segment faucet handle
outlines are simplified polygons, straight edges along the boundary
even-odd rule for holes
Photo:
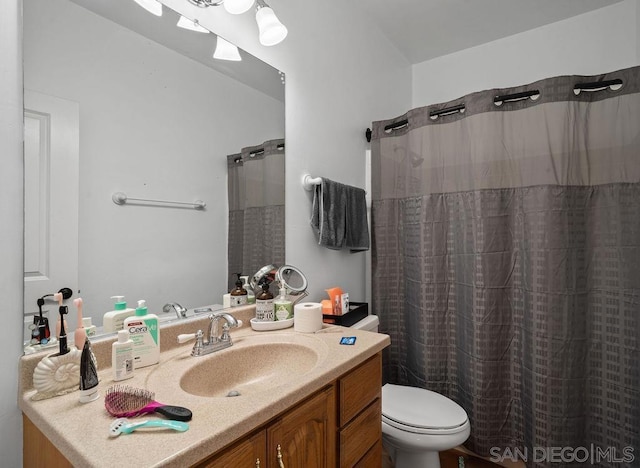
[[[197,339],[197,333],[191,333],[189,334],[179,334],[177,337],[177,342],[181,344],[185,343],[193,339]],[[201,333],[202,333],[200,329],[199,331]]]
[[[185,343],[195,338],[196,340],[191,352],[191,356],[199,356],[203,354],[204,345],[203,338],[203,334],[202,330],[198,330],[196,333],[186,334],[181,334],[177,336],[178,343]]]
[[[229,327],[228,323],[224,323],[222,329],[222,333],[219,340],[223,342],[230,341],[230,336],[229,331],[230,327]]]
[[[231,327],[228,322],[223,323],[222,332],[220,339],[220,341],[225,342],[231,341],[230,333],[229,332]],[[234,325],[233,326],[234,328],[243,326],[243,321],[238,319]]]

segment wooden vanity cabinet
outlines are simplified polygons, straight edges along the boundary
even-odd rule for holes
[[[340,467],[344,468],[357,466],[368,467],[380,466],[382,457],[381,394],[382,371],[381,366],[381,355],[377,354],[350,372],[338,379],[339,411],[338,450]]]
[[[335,466],[335,446],[336,410],[335,386],[331,385],[316,393],[311,397],[283,414],[254,434],[235,443],[230,447],[219,452],[196,466],[200,468],[238,468],[255,467],[259,458],[261,468],[299,467],[312,468],[323,468]]]
[[[336,425],[335,396],[334,386],[330,386],[321,391],[307,401],[286,413],[267,428],[267,467],[280,467],[278,456],[282,457],[282,466],[287,467],[323,468],[335,466],[335,429]]]
[[[232,468],[252,468],[258,466],[262,468],[266,467],[266,432],[262,430],[254,434],[246,437],[224,450],[216,456],[201,463],[195,466],[201,468],[209,467]],[[259,459],[261,465],[256,465]]]
[[[199,468],[210,467],[239,468],[256,467],[256,458],[260,459],[260,468],[329,468],[338,466],[342,468],[360,467],[367,468],[380,466],[382,458],[381,429],[381,355],[377,354],[333,383],[283,414],[260,430],[213,455],[198,465]],[[278,460],[278,445],[282,458],[282,466]]]

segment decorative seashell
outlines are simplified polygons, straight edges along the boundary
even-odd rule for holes
[[[52,355],[44,357],[38,364],[35,369],[33,375],[33,385],[37,392],[31,399],[38,400],[64,394],[78,389],[80,376],[80,363],[81,351],[76,349],[70,349],[69,353],[62,355]]]

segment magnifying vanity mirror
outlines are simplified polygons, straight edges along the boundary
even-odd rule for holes
[[[256,291],[261,284],[265,283],[269,284],[271,292],[276,295],[280,287],[284,288],[291,301],[295,304],[308,295],[307,290],[308,285],[306,276],[296,267],[289,265],[284,265],[279,267],[274,265],[266,265],[258,270],[250,279],[250,286]]]
[[[240,153],[245,148],[284,138],[284,74],[240,49],[241,62],[213,60],[216,34],[191,31],[176,26],[180,16],[165,6],[161,18],[150,14],[131,0],[108,2],[98,0],[30,0],[24,3],[25,168],[25,340],[29,339],[29,326],[38,310],[36,299],[67,286],[84,301],[84,313],[100,331],[103,315],[114,308],[112,296],[125,296],[129,308],[145,298],[149,311],[175,320],[176,313],[162,313],[163,305],[174,301],[189,309],[221,303],[227,288],[228,223],[227,156]],[[129,199],[167,201],[171,203],[113,203],[113,193],[123,193]],[[44,310],[50,321],[56,321],[56,303],[47,302]],[[193,209],[189,202],[203,200],[205,209]]]

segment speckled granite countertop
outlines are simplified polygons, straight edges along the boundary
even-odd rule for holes
[[[253,305],[233,310],[234,315],[244,321],[242,328],[231,330],[234,346],[203,357],[190,357],[193,342],[178,346],[176,338],[179,333],[194,333],[197,328],[206,329],[207,318],[180,321],[164,326],[161,331],[161,355],[160,364],[136,370],[133,378],[118,383],[155,391],[155,400],[165,404],[188,407],[193,413],[189,430],[183,433],[172,431],[141,432],[109,438],[109,424],[115,419],[104,409],[104,393],[113,384],[110,366],[111,346],[114,337],[94,343],[93,347],[99,364],[100,398],[88,404],[78,403],[78,391],[38,402],[30,399],[35,392],[32,385],[33,369],[46,353],[35,354],[22,357],[20,363],[19,407],[74,466],[93,467],[131,466],[149,467],[166,466],[184,467],[194,464],[252,431],[328,384],[388,346],[390,338],[386,335],[328,325],[320,332],[313,334],[296,333],[293,328],[261,332],[253,331],[249,325],[249,320],[254,314]],[[210,357],[223,358],[224,354],[249,346],[256,348],[255,365],[260,367],[260,344],[273,342],[301,344],[314,349],[318,355],[317,366],[300,375],[293,375],[285,384],[233,398],[196,396],[186,392],[180,387],[180,377],[187,371]],[[229,366],[204,377],[214,379],[233,379],[234,366]],[[357,336],[356,344],[352,346],[339,345],[341,336]],[[138,418],[151,419],[163,417],[154,414]]]

